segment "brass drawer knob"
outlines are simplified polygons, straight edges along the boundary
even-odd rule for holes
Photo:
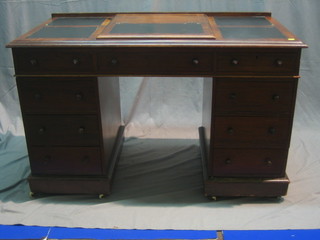
[[[192,62],[194,65],[198,65],[200,63],[199,59],[195,58],[193,60],[192,58]]]

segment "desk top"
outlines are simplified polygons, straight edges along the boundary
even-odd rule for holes
[[[304,43],[272,17],[270,13],[75,13],[67,14],[52,14],[51,18],[25,34],[16,39],[7,45],[7,47],[37,47],[44,46],[51,47],[76,46],[74,47],[87,46],[107,47],[110,46],[126,46],[131,47],[140,46],[155,46],[159,47],[174,46],[197,46],[214,47],[229,46],[239,47],[243,46],[256,47],[307,47]]]

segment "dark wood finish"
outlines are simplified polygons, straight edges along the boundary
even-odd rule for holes
[[[67,14],[53,14],[52,18],[8,44],[13,50],[14,63],[32,173],[29,182],[32,192],[58,193],[109,194],[122,144],[124,128],[121,124],[119,84],[118,76],[204,76],[203,101],[203,127],[199,129],[200,135],[205,194],[209,196],[281,196],[286,194],[289,182],[285,174],[298,80],[301,49],[307,46],[267,13],[71,13]],[[155,24],[180,24],[186,22],[199,22],[202,30],[194,26],[191,34],[174,33],[168,34],[162,29],[158,35],[154,29],[137,31],[135,35],[123,33],[117,35],[112,32],[116,23]],[[236,31],[245,30],[237,35],[226,31],[227,27]],[[83,19],[89,17],[102,18],[94,21]],[[66,33],[67,28],[76,34]],[[255,31],[245,35],[248,30]],[[63,34],[59,37],[59,28]]]
[[[244,114],[247,115],[272,115],[287,116],[292,114],[295,98],[297,79],[293,78],[286,79],[280,78],[276,79],[256,78],[217,78],[215,82],[216,84],[216,94],[214,97],[216,102],[215,107],[215,116],[238,115]]]
[[[210,179],[205,181],[206,196],[211,197],[239,197],[243,196],[260,197],[278,197],[283,196],[287,194],[288,186],[290,182],[287,177],[279,178],[232,178],[216,178]]]
[[[32,161],[30,161],[32,172],[35,175],[44,175],[48,174],[59,175],[102,175],[102,170],[101,166],[103,162],[101,156],[100,148],[96,147],[31,147],[29,151],[29,156]]]
[[[254,76],[264,75],[273,76],[271,75],[280,76],[293,76],[298,75],[299,69],[299,61],[300,57],[299,50],[295,49],[290,50],[284,49],[276,51],[272,49],[224,49],[217,52],[216,59],[216,75],[256,75]]]
[[[99,112],[98,103],[97,83],[95,78],[51,78],[38,77],[28,78],[19,78],[18,76],[17,81],[20,99],[20,104],[25,114],[96,114]]]

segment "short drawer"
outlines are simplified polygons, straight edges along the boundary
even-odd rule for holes
[[[288,115],[292,114],[295,100],[297,79],[288,79],[280,80],[272,79],[272,81],[264,79],[245,79],[221,78],[215,79],[215,89],[214,93],[215,99],[215,115],[263,115],[267,114]]]
[[[97,82],[95,78],[25,78],[17,77],[17,84],[19,93],[20,103],[23,113],[36,113],[40,114],[44,113],[53,114],[90,114],[99,112]]]
[[[57,116],[43,115],[41,116],[24,116],[24,123],[26,135],[29,146],[37,145],[40,146],[50,145],[55,146],[96,146],[100,144],[99,126],[100,126],[97,116],[75,116],[61,115]]]
[[[29,150],[29,155],[30,163],[32,174],[37,174],[41,175],[45,174],[68,175],[97,175],[102,174],[101,162],[101,154],[99,148],[91,147],[30,147]]]
[[[144,49],[138,49],[111,51],[106,51],[98,53],[98,71],[101,73],[113,74],[136,75],[204,75],[212,74],[213,64],[212,65],[213,55],[211,52],[201,51],[175,51],[168,49],[163,49],[150,49],[147,51]]]
[[[216,71],[217,75],[231,75],[235,74],[240,75],[291,75],[298,75],[299,67],[299,61],[300,55],[297,50],[271,50],[269,51],[256,49],[252,50],[245,49],[247,50],[218,51],[216,57]]]
[[[214,147],[223,148],[284,148],[289,146],[289,142],[291,131],[291,118],[261,117],[216,117],[214,120]]]
[[[213,176],[226,177],[283,177],[285,173],[285,170],[287,158],[287,150],[269,149],[213,149],[213,161],[212,170]]]
[[[35,49],[31,48],[23,49],[13,49],[14,60],[15,66],[16,74],[20,75],[29,74],[50,74],[55,75],[87,73],[87,74],[94,73],[94,59],[92,53],[84,50],[68,49]]]

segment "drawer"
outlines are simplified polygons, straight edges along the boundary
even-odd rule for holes
[[[97,87],[97,82],[95,78],[22,78],[20,77],[16,79],[19,93],[20,103],[23,113],[36,113],[40,114],[44,113],[49,114],[88,114],[97,113],[99,110]]]
[[[269,149],[213,149],[213,164],[212,168],[213,176],[226,177],[283,177],[285,173],[285,170],[287,158],[287,150]]]
[[[31,145],[46,146],[44,145],[61,146],[96,146],[100,144],[100,139],[99,135],[100,131],[100,126],[97,116],[73,116],[63,115],[57,116],[43,115],[40,116],[24,116],[24,123],[26,135],[29,146]]]
[[[295,50],[269,50],[271,51],[255,49],[247,50],[237,50],[233,49],[232,51],[228,50],[224,51],[218,51],[216,57],[216,71],[217,75],[280,75],[278,76],[285,75],[298,75],[299,67],[299,62],[300,56],[299,51]]]
[[[259,117],[216,117],[214,120],[214,147],[223,148],[285,148],[289,146],[289,142],[291,131],[291,118]]]
[[[102,165],[100,149],[93,147],[30,147],[29,150],[29,155],[30,163],[32,174],[46,174],[69,175],[98,175],[103,173],[101,167]]]
[[[166,49],[155,49],[147,51],[140,48],[136,49],[112,51],[106,51],[98,53],[98,69],[99,73],[133,75],[197,75],[201,74],[205,75],[212,74],[213,64],[212,65],[213,55],[209,50],[209,52],[201,50],[197,51],[181,51]]]
[[[216,115],[265,115],[267,114],[288,115],[292,114],[295,100],[297,79],[288,79],[276,81],[274,79],[271,81],[263,79],[246,79],[220,78],[215,80],[215,106],[214,110]]]
[[[94,73],[94,60],[93,56],[89,51],[73,49],[48,49],[28,48],[26,49],[22,48],[17,49],[13,49],[14,60],[15,66],[16,74],[20,75],[27,74],[52,74],[54,75],[88,73],[87,74]]]

